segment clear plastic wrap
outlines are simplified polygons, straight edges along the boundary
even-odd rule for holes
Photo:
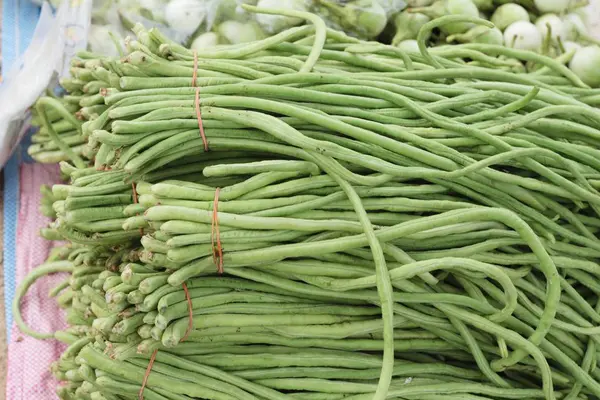
[[[0,87],[0,142],[0,167],[4,166],[18,143],[28,130],[31,117],[30,106],[50,87],[54,87],[59,77],[68,75],[71,60],[77,52],[84,49],[90,21],[90,0],[66,3],[53,13],[49,6],[43,6],[40,17],[30,44],[26,51],[5,74],[3,83]]]
[[[117,55],[118,47],[114,45],[115,41],[122,42],[136,22],[148,27],[158,27],[170,38],[186,46],[201,47],[220,44],[236,44],[260,39],[277,33],[290,27],[306,23],[301,19],[278,15],[256,14],[247,12],[240,7],[244,3],[266,8],[289,9],[313,12],[323,17],[329,26],[346,31],[350,35],[374,40],[384,29],[395,15],[406,6],[405,0],[94,0],[94,6],[88,47],[91,51],[109,55]],[[62,0],[50,0],[53,6],[57,6]],[[37,2],[42,0],[31,0]]]

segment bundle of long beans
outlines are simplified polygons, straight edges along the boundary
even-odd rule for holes
[[[80,125],[85,121],[96,118],[108,108],[104,103],[104,98],[102,94],[110,84],[106,79],[108,72],[94,55],[89,53],[80,53],[80,58],[73,60],[70,71],[73,78],[61,80],[61,84],[68,94],[58,97],[53,93],[39,102],[38,107],[33,110],[32,124],[41,128],[32,137],[32,145],[28,147],[28,152],[34,160],[43,163],[54,163],[71,160],[74,154],[81,157],[88,158],[93,156],[86,149],[87,138],[81,134]],[[41,114],[36,111],[39,107],[45,108]],[[55,140],[57,135],[59,140]]]
[[[429,54],[425,46],[429,31],[442,23],[463,21],[465,17],[445,17],[425,25],[420,34],[421,54],[407,54],[381,44],[362,42],[327,28],[311,14],[290,12],[314,23],[242,46],[225,46],[194,53],[168,41],[157,31],[138,28],[122,59],[88,58],[78,66],[78,80],[98,81],[97,112],[84,123],[68,117],[60,101],[42,100],[38,107],[45,129],[70,161],[60,164],[70,182],[45,191],[44,209],[57,220],[43,232],[45,237],[67,239],[71,246],[58,252],[22,284],[15,302],[16,321],[25,332],[41,338],[55,337],[71,345],[52,369],[66,384],[57,391],[62,399],[318,399],[591,399],[600,397],[600,370],[596,369],[599,332],[600,218],[600,111],[585,103],[599,92],[586,87],[567,68],[544,56],[494,46],[464,45],[461,52]],[[19,299],[36,278],[56,271],[69,271],[70,277],[52,293],[68,310],[69,330],[43,335],[27,328],[18,312]],[[69,122],[87,144],[79,156],[53,128],[50,110]],[[540,65],[545,71],[530,74],[507,71],[501,63],[507,57]]]

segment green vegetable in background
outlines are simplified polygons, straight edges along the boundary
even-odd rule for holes
[[[504,32],[504,42],[507,47],[523,50],[538,52],[541,50],[543,39],[542,35],[534,24],[526,21],[517,21],[506,28]]]
[[[260,40],[266,36],[257,22],[252,21],[244,23],[230,20],[231,21],[226,21],[220,24],[217,29],[218,34],[228,43],[233,44],[237,44]]]
[[[575,13],[570,13],[563,17],[563,22],[565,33],[565,37],[570,40],[578,40],[584,43],[592,43],[600,45],[600,39],[591,36],[583,20],[579,14]]]
[[[215,18],[214,19],[214,23],[218,23],[226,21],[231,20],[245,19],[246,16],[239,10],[238,0],[219,0]]]
[[[535,5],[537,9],[540,13],[558,13],[558,14],[566,12],[569,8],[573,6],[575,2],[574,0],[534,0]]]
[[[457,41],[463,43],[482,43],[498,45],[502,45],[504,42],[503,33],[497,28],[491,28],[484,26],[475,26],[465,33],[452,35],[448,36],[447,40],[448,42]]]
[[[408,52],[418,53],[420,52],[417,41],[413,39],[409,39],[400,42],[395,45],[401,50]]]
[[[576,42],[570,41],[565,41],[563,44],[563,45],[565,52],[568,52],[573,50],[577,50],[583,47],[582,45]]]
[[[567,39],[564,24],[561,18],[554,14],[544,14],[538,18],[535,22],[536,27],[537,27],[541,35],[545,38],[550,34],[552,43],[557,44]]]
[[[410,9],[411,12],[418,12],[426,15],[433,19],[449,15],[460,15],[474,17],[479,17],[479,12],[472,0],[439,0],[428,7],[421,7]],[[465,32],[473,26],[471,23],[459,22],[447,24],[440,27],[443,32],[449,34],[455,34]]]
[[[574,13],[570,13],[563,17],[563,21],[565,34],[565,38],[568,40],[575,40],[583,35],[585,41],[585,36],[587,36],[587,29],[582,19],[578,14]]]
[[[486,12],[494,9],[494,1],[492,0],[473,0],[473,3],[477,6],[478,10]]]
[[[392,45],[397,45],[399,42],[410,39],[416,39],[419,31],[422,26],[431,20],[429,17],[424,14],[413,12],[408,12],[404,12],[398,13],[394,19],[394,24],[396,31],[392,41]]]
[[[324,13],[329,16],[329,21],[333,22],[343,29],[356,33],[366,38],[373,38],[379,35],[384,29],[387,23],[387,12],[377,0],[355,0],[347,2],[340,2],[333,0],[315,0],[315,4],[319,13]]]
[[[190,47],[193,50],[200,51],[207,48],[213,47],[221,43],[222,41],[218,34],[213,32],[207,32],[197,36],[193,41]]]
[[[304,21],[300,18],[291,16],[271,14],[256,14],[256,20],[260,25],[264,31],[270,34],[274,34],[300,24]],[[305,11],[307,10],[307,5],[305,0],[258,0],[257,7],[286,10]]]
[[[490,20],[499,29],[503,31],[510,25],[518,21],[523,21],[530,22],[530,18],[529,14],[525,8],[518,4],[508,3],[500,6],[496,9],[492,15]]]
[[[600,87],[600,47],[596,45],[590,45],[577,50],[573,58],[569,64],[570,69],[587,84],[593,87]]]

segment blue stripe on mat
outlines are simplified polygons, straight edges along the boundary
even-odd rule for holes
[[[32,162],[26,152],[26,144],[22,143],[17,149],[12,157],[4,168],[4,273],[5,295],[5,310],[7,334],[9,339],[13,319],[11,310],[11,306],[15,291],[16,248],[17,220],[19,205],[19,167],[22,162]],[[2,6],[2,45],[3,71],[7,71],[19,55],[24,53],[32,37],[39,14],[39,8],[28,0],[4,0]]]

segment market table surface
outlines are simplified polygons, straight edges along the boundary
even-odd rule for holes
[[[7,348],[6,337],[5,316],[4,312],[0,312],[0,393],[4,394],[6,390],[7,360]],[[0,241],[0,310],[4,310],[4,298],[3,249],[3,241]],[[3,209],[3,179],[0,173],[0,237],[3,237],[4,232]]]

